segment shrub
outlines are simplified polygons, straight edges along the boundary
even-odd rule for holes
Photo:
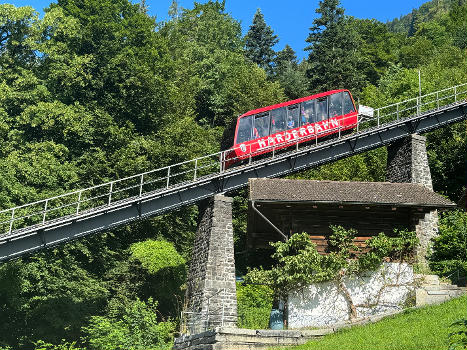
[[[273,292],[271,288],[263,285],[242,285],[241,283],[237,283],[237,296],[238,318],[238,328],[260,329],[264,329],[268,327],[269,319],[273,301]]]
[[[467,274],[467,213],[458,210],[447,212],[442,214],[439,223],[439,236],[435,237],[431,255],[429,258],[429,265],[432,270],[441,276],[448,277],[456,283],[465,284],[465,278]]]
[[[109,316],[93,316],[90,320],[89,325],[82,328],[85,335],[84,339],[88,345],[88,350],[152,350],[167,349],[171,348],[172,334],[176,325],[172,321],[164,322],[157,322],[157,303],[150,298],[147,303],[140,300],[133,301],[126,305],[122,313],[121,317]]]

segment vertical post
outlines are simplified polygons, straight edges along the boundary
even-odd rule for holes
[[[79,212],[81,199],[82,193],[82,191],[79,191],[78,196],[77,206],[76,213],[77,215]]]
[[[455,102],[457,102],[457,86],[454,87]]]
[[[398,121],[399,119],[399,103],[396,104],[397,119]]]
[[[9,233],[13,232],[12,231],[13,224],[15,211],[15,207],[14,209],[13,207],[10,221],[9,229]]]
[[[421,101],[422,92],[421,94],[421,72],[419,69],[418,73],[419,87],[419,95]]]
[[[113,188],[113,183],[115,182],[111,182],[110,184],[109,197],[108,202],[109,206],[111,204],[111,200]]]
[[[440,108],[439,95],[439,91],[436,92],[437,107],[439,109]]]
[[[143,196],[142,195],[143,186],[144,182],[144,174],[141,174],[140,185],[139,193],[139,197]]]
[[[359,126],[361,119],[361,117],[360,119],[358,113],[357,115],[357,123],[356,130],[358,134],[359,130]]]
[[[223,171],[223,159],[224,151],[221,151],[219,157],[219,164],[220,162],[219,167],[220,167],[219,172],[222,173]]]
[[[380,124],[380,109],[378,109],[377,116],[377,125],[379,128]]]
[[[48,204],[48,199],[46,199],[44,207],[43,218],[42,222],[43,224],[45,223],[47,210]]]
[[[198,158],[195,159],[195,164],[194,175],[193,179],[195,182],[197,175],[197,170],[198,162]]]
[[[169,165],[167,172],[167,177],[166,186],[167,190],[169,188],[170,176],[170,169],[171,169]]]

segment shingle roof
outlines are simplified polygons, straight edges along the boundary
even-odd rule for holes
[[[446,208],[455,207],[454,203],[446,199],[440,195],[418,184],[408,183],[367,182],[328,181],[306,180],[276,179],[270,179],[261,178],[257,179],[250,179],[249,186],[249,195],[251,200],[260,201],[274,201],[295,202],[302,201],[322,203],[370,204],[404,206],[421,206],[437,208]]]

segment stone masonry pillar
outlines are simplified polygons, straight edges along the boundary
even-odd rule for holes
[[[420,184],[433,191],[432,181],[426,150],[426,137],[414,134],[388,146],[388,155],[386,177],[387,181],[395,183],[399,183],[403,182]],[[419,262],[425,264],[427,251],[430,246],[430,241],[438,232],[438,218],[437,209],[426,213],[422,219],[417,219],[415,223],[415,229],[420,242],[416,251],[417,257]]]
[[[237,306],[235,274],[234,247],[232,221],[232,205],[233,199],[222,195],[215,195],[200,211],[200,222],[196,233],[188,279],[186,298],[187,332],[194,334],[217,327],[236,327],[237,319]]]

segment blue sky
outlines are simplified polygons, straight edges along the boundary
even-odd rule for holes
[[[279,1],[273,0],[226,0],[227,11],[236,19],[241,22],[244,34],[248,30],[257,7],[261,9],[267,23],[279,37],[280,41],[274,49],[281,50],[287,43],[295,50],[299,58],[303,58],[307,54],[302,50],[306,45],[305,40],[308,35],[310,26],[316,15],[315,10],[318,6],[319,0],[283,0]],[[389,1],[369,0],[341,0],[341,5],[345,10],[345,14],[360,18],[374,18],[380,21],[384,22],[408,13],[428,0],[393,0]],[[149,7],[149,13],[156,16],[159,21],[166,19],[168,10],[172,0],[145,0]],[[29,5],[40,11],[52,2],[45,0],[11,0],[7,1],[17,6]],[[186,8],[192,8],[193,0],[178,0],[179,5]],[[199,3],[206,0],[198,0]]]

